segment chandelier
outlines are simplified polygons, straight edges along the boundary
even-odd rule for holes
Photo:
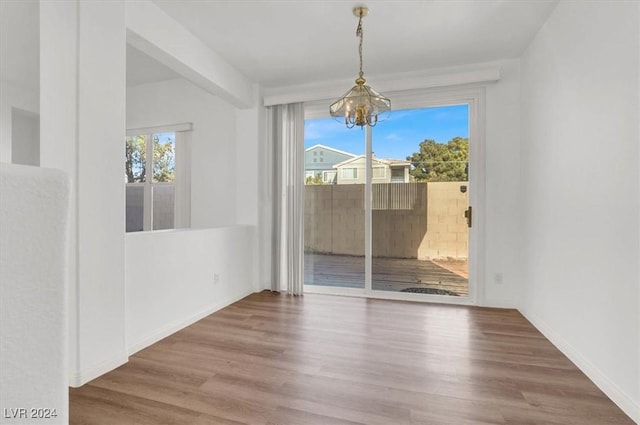
[[[362,47],[363,43],[363,39],[362,18],[368,14],[368,7],[361,6],[353,8],[353,14],[359,18],[356,34],[359,39],[359,76],[355,81],[356,85],[351,88],[348,92],[334,102],[330,107],[330,115],[346,125],[349,128],[356,126],[364,127],[366,125],[373,127],[377,124],[379,115],[391,110],[391,101],[387,98],[366,84],[363,71]]]

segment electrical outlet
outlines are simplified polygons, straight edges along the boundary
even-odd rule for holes
[[[218,284],[220,279],[220,277],[218,273],[214,273],[213,282],[214,284]]]
[[[503,283],[503,274],[500,272],[496,272],[494,275],[494,280],[495,284],[500,285],[504,284]]]

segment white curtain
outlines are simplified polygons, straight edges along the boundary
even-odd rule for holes
[[[175,131],[175,165],[177,178],[175,184],[174,219],[174,226],[176,229],[181,228],[191,228],[191,131]]]
[[[304,109],[301,103],[270,107],[269,132],[271,145],[273,149],[273,212],[272,269],[271,290],[302,296],[304,280],[303,227],[304,210],[303,205],[304,175]]]

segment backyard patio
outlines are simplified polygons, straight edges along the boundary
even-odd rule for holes
[[[412,292],[431,293],[443,295],[468,296],[468,285],[466,260],[444,260],[435,262],[428,260],[374,257],[372,261],[372,286],[374,290],[378,290],[398,292]],[[363,256],[305,253],[305,285],[360,288],[364,288],[365,270],[365,260]]]

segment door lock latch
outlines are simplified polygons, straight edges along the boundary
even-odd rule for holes
[[[472,226],[472,208],[470,205],[466,211],[465,209],[464,216],[466,219],[468,227],[471,228]]]

